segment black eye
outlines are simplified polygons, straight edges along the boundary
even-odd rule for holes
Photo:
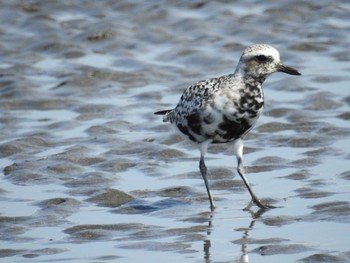
[[[259,55],[255,57],[258,62],[266,62],[268,59],[266,56],[262,55]]]

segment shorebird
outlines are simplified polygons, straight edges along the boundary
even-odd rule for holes
[[[205,162],[205,156],[207,152],[208,145],[212,143],[231,143],[237,160],[237,171],[242,179],[252,198],[252,202],[262,209],[273,208],[273,206],[267,204],[263,204],[251,188],[250,184],[245,175],[245,170],[243,164],[243,140],[247,134],[252,128],[263,111],[264,99],[262,84],[269,75],[276,72],[281,72],[293,75],[301,75],[297,69],[282,64],[278,50],[271,46],[266,44],[256,44],[245,49],[233,74],[223,76],[206,80],[199,81],[186,89],[182,95],[177,105],[174,109],[155,112],[158,115],[164,115],[163,122],[169,122],[175,125],[181,133],[199,145],[200,153],[199,168],[205,184],[210,203],[211,209],[215,209],[215,203],[209,185],[207,177],[207,168]]]

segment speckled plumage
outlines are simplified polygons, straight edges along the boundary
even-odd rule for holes
[[[165,120],[175,124],[183,134],[187,135],[191,140],[200,143],[209,140],[213,143],[220,143],[233,141],[245,135],[255,123],[263,108],[264,101],[263,98],[263,92],[261,87],[262,81],[253,82],[246,82],[238,76],[233,75],[229,75],[198,82],[189,87],[184,93],[175,109],[171,111],[165,116]]]
[[[164,121],[174,123],[179,130],[191,140],[201,144],[201,172],[205,181],[206,181],[206,168],[204,162],[204,157],[208,143],[221,143],[234,142],[238,161],[238,167],[242,162],[243,138],[255,124],[263,109],[264,103],[264,96],[262,86],[265,79],[271,74],[278,71],[294,75],[301,75],[298,71],[290,67],[285,66],[281,64],[279,53],[275,48],[265,44],[258,44],[245,49],[241,57],[234,74],[209,79],[200,81],[187,88],[184,92],[175,108],[171,110],[156,112],[156,114],[164,114]],[[240,174],[253,198],[253,201],[263,208],[263,206],[252,191],[241,167]],[[206,182],[208,193],[211,200],[211,206],[214,206],[209,187]]]

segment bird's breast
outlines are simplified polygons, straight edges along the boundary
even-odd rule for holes
[[[230,119],[250,118],[254,118],[258,116],[261,112],[263,108],[264,103],[264,99],[263,94],[261,87],[257,86],[245,86],[245,88],[240,89],[236,90],[232,90],[228,89],[218,93],[214,95],[210,104],[210,108],[221,113],[226,116]]]

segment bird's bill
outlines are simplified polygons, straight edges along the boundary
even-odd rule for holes
[[[278,67],[278,71],[281,72],[282,72],[292,75],[301,75],[301,73],[297,70],[291,67],[281,64]]]

